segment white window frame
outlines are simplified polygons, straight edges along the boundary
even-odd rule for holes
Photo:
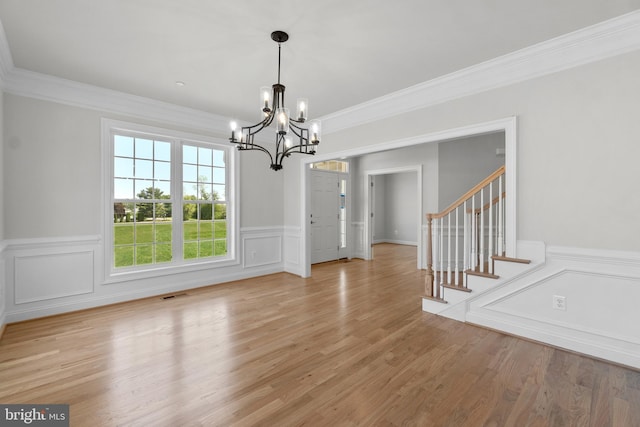
[[[103,230],[104,284],[185,272],[238,265],[239,232],[238,161],[237,150],[225,139],[211,137],[145,125],[103,118],[101,124],[102,162],[102,189],[103,213],[102,218]],[[130,135],[171,142],[171,189],[173,220],[173,260],[167,263],[149,264],[137,266],[115,268],[113,260],[113,224],[114,134]],[[183,202],[182,191],[182,144],[207,147],[225,151],[227,221],[227,255],[220,257],[194,258],[186,260],[182,259],[182,206]]]

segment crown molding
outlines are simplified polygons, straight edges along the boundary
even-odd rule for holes
[[[640,49],[640,10],[632,12],[499,57],[321,117],[323,124],[323,133],[327,134],[501,87],[557,72]],[[142,97],[59,78],[14,67],[11,54],[4,30],[0,21],[0,88],[9,93],[122,115],[227,135],[229,118],[223,116]]]
[[[5,76],[5,91],[12,94],[96,110],[156,121],[164,123],[218,133],[228,134],[228,127],[229,119],[222,116],[155,100],[56,77],[23,69],[15,68]]]
[[[640,10],[632,12],[549,40],[410,87],[336,112],[322,117],[323,134],[327,134],[416,110],[501,87],[528,80],[640,49]]]

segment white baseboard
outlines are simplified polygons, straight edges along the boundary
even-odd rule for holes
[[[379,239],[373,241],[373,244],[377,244],[386,243],[402,245],[413,246],[417,246],[418,244],[417,242],[413,241],[398,240],[392,239]]]

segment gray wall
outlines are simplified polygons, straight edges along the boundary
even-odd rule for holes
[[[416,215],[417,209],[417,172],[406,172],[393,174],[385,175],[386,183],[384,197],[384,201],[386,205],[386,214],[384,220],[384,239],[391,242],[409,244],[417,244],[418,238],[417,233],[418,219]]]
[[[541,241],[551,245],[638,251],[640,246],[640,222],[636,220],[640,207],[640,194],[635,187],[640,178],[637,162],[640,157],[640,122],[637,118],[640,81],[637,77],[640,66],[640,52],[634,52],[560,72],[377,121],[324,136],[321,149],[323,153],[339,152],[350,148],[366,146],[513,116],[518,118],[518,170],[517,239]],[[288,189],[284,212],[300,210],[299,185],[294,178],[284,182]],[[299,225],[299,216],[285,219],[287,225]]]
[[[438,180],[439,210],[443,210],[474,186],[504,164],[505,156],[496,156],[496,148],[504,149],[505,144],[503,131],[501,133],[482,135],[471,138],[452,140],[440,143],[438,152],[439,176]]]
[[[407,244],[417,244],[418,219],[416,215],[417,209],[417,177],[415,172],[403,172],[374,176],[374,205],[373,209],[375,226],[373,232],[373,243],[384,242],[389,242]]]
[[[5,176],[4,196],[5,230],[4,238],[9,239],[94,235],[102,234],[101,211],[102,200],[101,187],[101,118],[106,117],[163,127],[162,123],[153,123],[75,107],[13,95],[5,93],[4,114],[5,120],[4,135],[8,147],[4,153],[3,169]],[[260,153],[247,153],[240,158],[240,223],[241,227],[276,226],[283,224],[282,175],[271,171],[266,157]],[[185,129],[176,129],[199,134],[204,132]]]
[[[352,211],[352,221],[364,221],[364,191],[366,191],[366,172],[383,171],[390,168],[421,167],[423,174],[423,205],[420,211],[424,214],[431,212],[437,212],[445,208],[477,183],[504,164],[504,157],[496,157],[496,148],[504,148],[504,133],[497,133],[445,141],[438,144],[426,144],[364,155],[351,160],[354,197]],[[383,174],[374,177],[376,184],[375,212],[376,217],[373,241],[390,241],[417,242],[417,187],[415,173],[401,173]],[[421,216],[420,223],[426,223],[425,218]]]

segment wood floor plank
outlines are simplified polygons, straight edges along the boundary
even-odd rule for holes
[[[416,247],[385,244],[376,246],[376,261],[349,260],[312,266],[312,277],[306,279],[283,273],[192,290],[170,300],[157,297],[8,325],[0,342],[0,403],[69,403],[72,426],[499,426],[640,426],[640,372],[422,312],[420,304],[425,273],[416,269]]]

